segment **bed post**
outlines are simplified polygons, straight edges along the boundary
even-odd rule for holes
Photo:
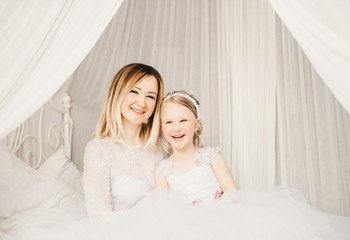
[[[64,146],[64,150],[67,157],[71,160],[71,153],[72,135],[73,121],[70,115],[71,101],[70,95],[69,97],[67,93],[66,93],[63,98],[62,101],[62,107],[64,116],[63,125],[63,132]]]

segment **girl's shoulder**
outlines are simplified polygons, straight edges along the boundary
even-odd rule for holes
[[[167,176],[171,175],[172,169],[172,162],[170,157],[167,158],[162,160],[156,165],[156,168],[160,170],[163,173],[165,177],[169,177]]]
[[[204,164],[211,165],[213,160],[217,155],[220,151],[220,148],[218,147],[202,147],[198,149],[195,156],[199,164]]]

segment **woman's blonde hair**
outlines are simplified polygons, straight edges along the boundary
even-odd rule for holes
[[[197,147],[201,147],[200,140],[200,135],[201,137],[203,127],[201,122],[199,118],[199,112],[198,113],[196,107],[192,101],[186,97],[182,95],[186,95],[194,100],[198,106],[198,112],[199,110],[199,105],[200,107],[199,101],[192,95],[183,90],[179,90],[181,91],[176,91],[168,93],[164,98],[163,103],[162,101],[161,109],[163,109],[166,104],[169,103],[173,103],[178,104],[185,107],[189,109],[199,121],[199,124],[197,129],[194,134],[193,139],[193,144]]]
[[[105,104],[104,105],[103,110],[97,125],[94,135],[103,138],[108,137],[112,138],[115,142],[122,142],[125,137],[125,133],[122,122],[121,106],[122,102],[126,96],[132,89],[135,85],[141,81],[146,77],[153,76],[157,79],[158,87],[158,91],[155,108],[147,123],[143,123],[141,128],[140,135],[141,140],[145,143],[145,148],[150,149],[155,146],[159,136],[160,116],[160,108],[164,91],[163,82],[161,76],[157,70],[150,66],[139,63],[133,63],[125,66],[118,71],[115,75],[110,86]]]

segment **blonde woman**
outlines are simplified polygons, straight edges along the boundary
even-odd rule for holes
[[[153,67],[138,63],[134,63],[125,66],[117,72],[110,86],[107,98],[95,132],[95,138],[87,144],[84,157],[84,190],[88,214],[91,219],[96,220],[109,213],[134,206],[154,185],[154,166],[161,158],[161,153],[156,146],[159,133],[159,123],[160,107],[163,96],[163,82],[159,73]]]

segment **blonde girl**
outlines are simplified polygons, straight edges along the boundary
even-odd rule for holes
[[[216,199],[220,197],[222,193],[229,189],[236,189],[236,185],[232,176],[220,152],[218,147],[202,147],[200,143],[200,137],[202,130],[202,125],[200,119],[200,111],[199,102],[191,95],[184,91],[176,91],[169,94],[164,98],[161,109],[161,127],[162,133],[171,148],[171,154],[169,158],[159,163],[155,171],[155,182],[156,188],[167,188],[179,190],[185,194],[190,201],[194,203]]]

